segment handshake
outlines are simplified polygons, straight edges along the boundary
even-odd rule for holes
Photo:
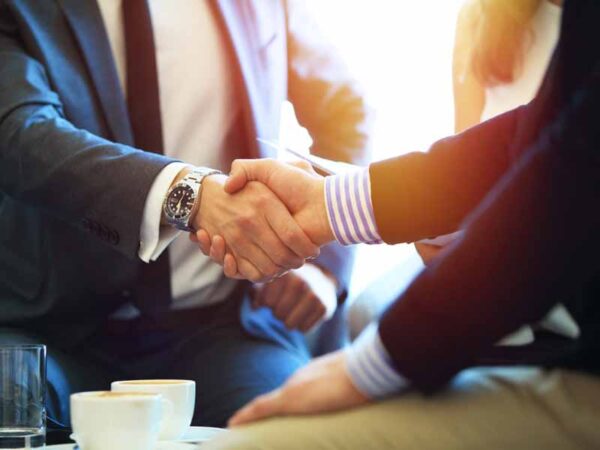
[[[203,253],[224,267],[224,274],[230,278],[245,279],[255,282],[266,282],[281,276],[291,269],[299,268],[308,260],[316,258],[319,254],[319,247],[334,239],[329,223],[324,194],[324,178],[317,174],[307,162],[285,163],[270,159],[255,160],[237,160],[233,162],[230,175],[212,175],[204,179],[199,210],[193,223],[196,232],[189,237],[199,245]]]

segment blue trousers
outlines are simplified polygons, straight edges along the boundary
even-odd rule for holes
[[[118,379],[175,378],[196,380],[197,386],[196,408],[193,425],[224,426],[233,412],[250,400],[279,386],[297,369],[307,362],[310,356],[302,335],[296,332],[284,333],[278,328],[276,341],[250,335],[239,322],[240,301],[230,301],[213,309],[207,321],[202,308],[186,313],[188,320],[179,326],[176,318],[167,326],[139,328],[134,321],[127,329],[118,331],[101,329],[89,338],[68,349],[53,346],[51,336],[40,336],[29,330],[17,328],[0,328],[0,344],[31,343],[43,343],[48,345],[47,377],[48,381],[47,407],[49,416],[65,424],[69,425],[69,395],[74,392],[110,389],[110,382]],[[198,316],[198,323],[192,318]]]

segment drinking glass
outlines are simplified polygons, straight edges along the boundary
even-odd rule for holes
[[[0,345],[0,449],[32,449],[44,446],[46,427],[45,397],[46,389],[46,347],[42,345]]]

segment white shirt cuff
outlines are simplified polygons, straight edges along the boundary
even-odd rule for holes
[[[170,226],[161,226],[161,222],[163,203],[166,195],[173,181],[182,169],[188,166],[186,163],[171,163],[164,168],[155,179],[147,195],[143,214],[143,218],[140,229],[140,245],[138,253],[139,258],[145,262],[155,261],[174,239],[179,235],[180,231]]]
[[[399,374],[393,366],[391,357],[385,348],[379,336],[377,323],[373,323],[345,350],[346,354],[347,369],[352,382],[359,391],[368,397],[374,399],[383,398],[398,392],[409,385],[408,380]]]

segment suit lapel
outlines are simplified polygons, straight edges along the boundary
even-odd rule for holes
[[[70,0],[58,0],[67,20],[78,43],[93,82],[107,122],[114,139],[119,142],[130,145],[134,143],[124,96],[120,86],[109,42],[96,1]]]
[[[256,117],[261,117],[262,102],[256,97],[260,91],[258,88],[259,84],[260,68],[255,67],[256,61],[253,57],[254,45],[249,32],[249,24],[240,12],[240,8],[246,7],[246,0],[237,1],[225,0],[211,0],[214,11],[221,26],[223,34],[229,42],[241,81],[239,88],[242,93],[244,118],[248,137],[249,150],[252,157],[258,157],[261,153],[255,138],[261,135],[259,122]]]

